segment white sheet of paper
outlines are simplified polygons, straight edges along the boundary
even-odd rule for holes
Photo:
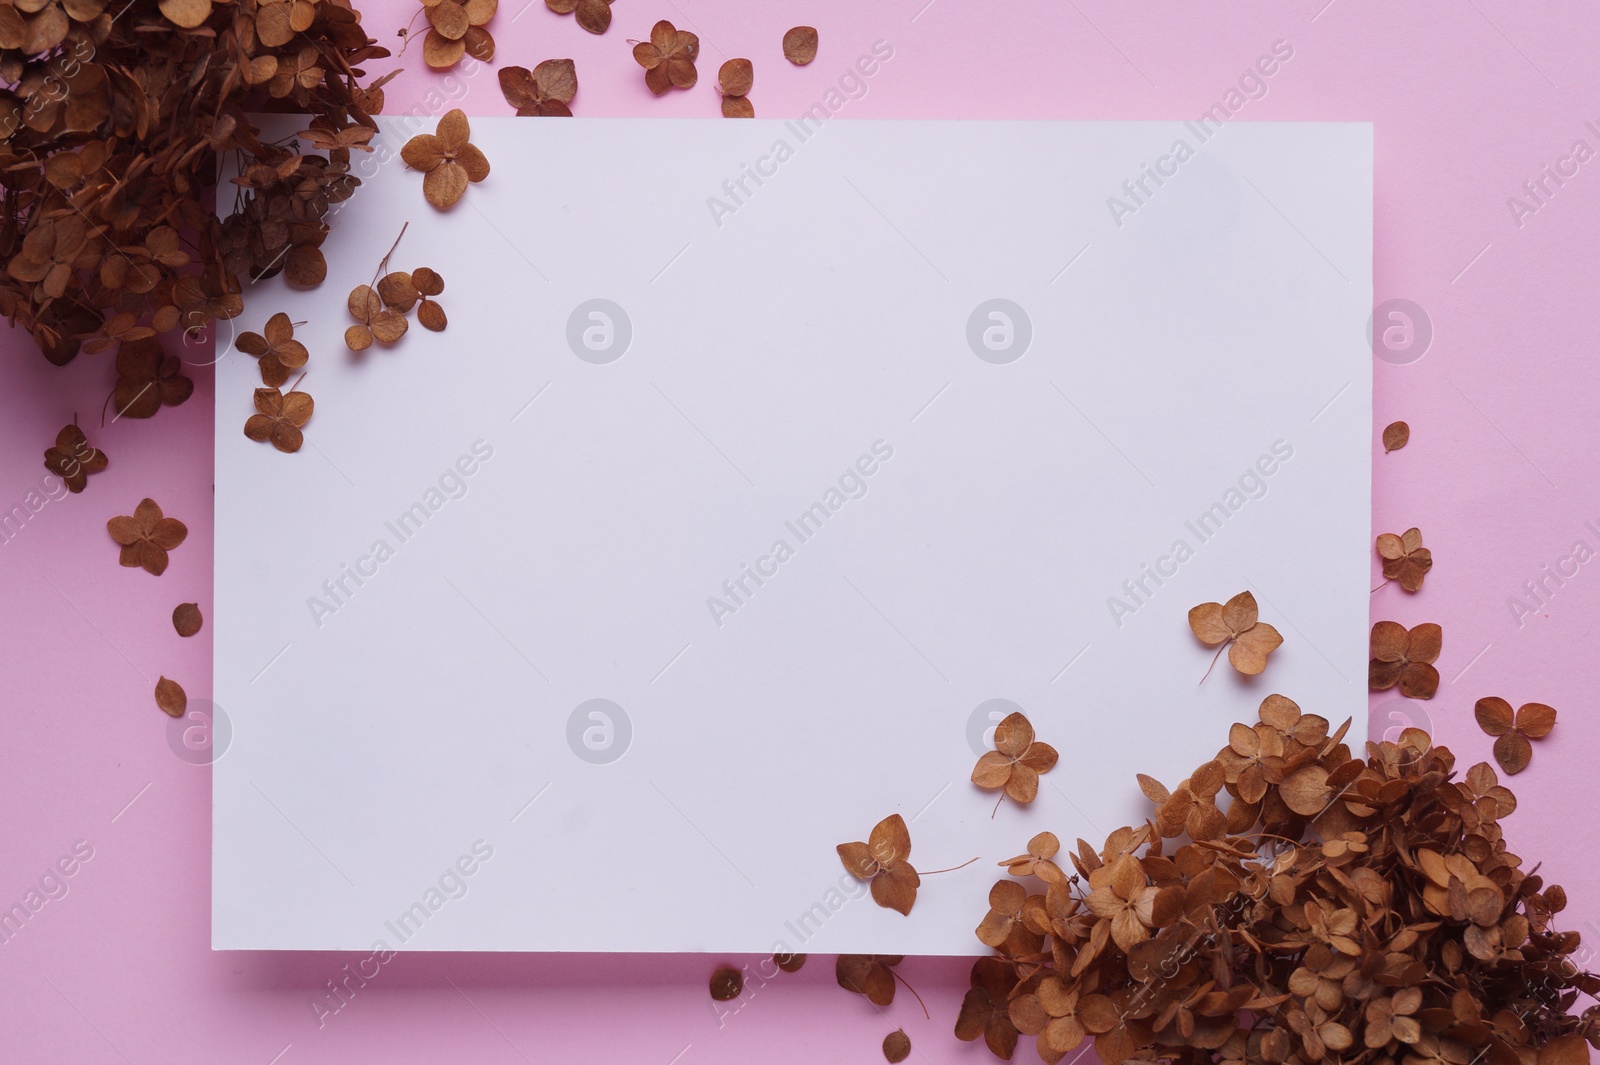
[[[336,216],[326,284],[301,293],[272,278],[250,288],[240,332],[287,310],[312,354],[303,387],[317,402],[302,451],[288,456],[242,436],[258,368],[238,351],[221,358],[217,382],[215,694],[233,729],[214,774],[214,948],[969,953],[997,865],[1042,829],[1093,842],[1148,815],[1134,772],[1176,783],[1275,691],[1364,735],[1371,432],[1371,127],[1364,124],[1234,124],[1207,139],[1190,123],[472,120],[493,172],[448,213],[425,204],[421,177],[392,156],[421,123],[385,118],[379,156],[356,159],[365,183]],[[353,356],[343,345],[349,288],[367,281],[407,220],[392,269],[435,268],[450,326]],[[895,811],[910,823],[916,867],[972,866],[926,878],[910,917],[874,906],[834,853]],[[1014,705],[1062,755],[1030,808],[996,801],[967,780],[988,728]],[[1187,609],[1248,589],[1285,640],[1260,679],[1237,675],[1190,634]]]

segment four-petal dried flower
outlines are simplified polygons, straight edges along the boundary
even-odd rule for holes
[[[470,125],[464,111],[454,108],[441,118],[434,134],[419,134],[411,138],[402,149],[402,158],[410,168],[424,172],[424,194],[430,204],[441,209],[451,206],[460,200],[469,184],[483,181],[490,173],[490,164],[480,149],[470,143]]]
[[[662,95],[672,88],[691,89],[697,82],[696,58],[698,54],[699,42],[697,35],[691,32],[677,30],[670,21],[661,20],[652,28],[650,40],[634,44],[633,57],[646,71],[646,85],[654,95]]]
[[[303,344],[294,339],[294,326],[286,313],[278,312],[269,318],[264,328],[264,335],[253,332],[241,333],[234,344],[240,351],[257,358],[263,385],[276,388],[287,382],[291,371],[302,367],[308,362],[308,352]]]
[[[1380,621],[1374,625],[1370,636],[1369,691],[1384,690],[1398,685],[1401,694],[1409,698],[1431,699],[1438,689],[1441,677],[1434,665],[1442,649],[1442,628],[1437,624],[1425,623],[1408,630],[1396,622]]]
[[[296,390],[283,394],[277,387],[255,389],[254,401],[257,412],[249,417],[244,426],[244,434],[253,441],[270,441],[277,450],[287,453],[297,452],[303,444],[303,428],[312,416],[315,404],[309,394]]]
[[[75,494],[83,491],[86,486],[88,476],[106,470],[109,461],[102,451],[91,446],[82,430],[74,423],[63,427],[56,436],[54,445],[44,452],[44,464],[46,469],[64,482],[70,492]]]
[[[507,102],[515,108],[517,116],[552,117],[572,117],[570,106],[578,88],[574,62],[570,59],[552,59],[541,62],[531,71],[521,66],[502,67],[498,75],[500,87]]]
[[[1382,571],[1385,578],[1397,582],[1408,592],[1416,592],[1422,586],[1425,576],[1431,569],[1433,562],[1430,550],[1422,545],[1422,535],[1418,528],[1413,527],[1400,535],[1385,533],[1378,536],[1375,543],[1375,550],[1384,561]]]

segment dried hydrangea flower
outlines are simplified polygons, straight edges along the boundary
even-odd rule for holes
[[[1040,775],[1053,767],[1059,758],[1056,750],[1048,744],[1035,741],[1033,725],[1022,712],[1013,712],[997,725],[993,735],[995,750],[986,752],[980,757],[971,774],[971,781],[985,790],[1002,789],[1001,801],[1008,796],[1021,805],[1031,803],[1037,794]]]
[[[176,406],[186,401],[193,392],[193,381],[180,372],[182,364],[177,357],[166,354],[159,339],[153,336],[120,344],[116,358],[115,367],[118,378],[112,397],[112,404],[118,417],[150,418],[163,406]]]
[[[646,70],[646,85],[654,95],[662,95],[672,88],[689,89],[697,83],[696,58],[698,54],[699,42],[697,35],[691,32],[677,30],[670,21],[660,20],[653,26],[649,41],[636,43],[632,53],[636,62]]]
[[[583,29],[592,34],[603,34],[610,25],[612,16],[610,9],[611,0],[546,0],[547,9],[558,14],[567,14],[576,13],[576,21]]]
[[[1509,774],[1516,775],[1528,766],[1532,754],[1531,739],[1542,739],[1552,731],[1557,714],[1554,708],[1542,703],[1526,703],[1513,713],[1510,703],[1498,696],[1479,699],[1475,705],[1475,718],[1485,733],[1496,738],[1494,754],[1497,763]]]
[[[58,432],[53,446],[44,452],[44,467],[64,482],[70,492],[79,494],[86,487],[88,476],[106,470],[109,460],[103,452],[91,446],[82,430],[75,424],[68,424]]]
[[[570,59],[552,59],[541,62],[530,71],[526,67],[512,66],[501,68],[498,75],[500,87],[507,102],[515,108],[517,116],[552,117],[572,117],[570,106],[578,88],[574,62]]]
[[[277,450],[286,453],[295,453],[303,444],[303,428],[312,416],[315,404],[309,394],[296,390],[285,394],[274,388],[257,388],[254,393],[254,402],[257,412],[249,417],[244,426],[244,435],[257,442],[270,441]]]
[[[269,318],[264,328],[264,335],[253,332],[246,332],[239,335],[234,344],[242,352],[258,359],[258,365],[263,385],[276,388],[287,382],[291,371],[305,366],[308,360],[308,353],[304,345],[294,339],[294,326],[286,313],[278,312]]]
[[[1208,646],[1221,645],[1212,661],[1213,666],[1223,649],[1227,650],[1230,663],[1240,674],[1257,675],[1264,671],[1269,654],[1283,643],[1282,637],[1274,627],[1259,620],[1259,610],[1252,593],[1245,591],[1233,597],[1225,605],[1213,602],[1200,604],[1189,611],[1188,620],[1193,633]]]
[[[1375,624],[1371,632],[1371,659],[1369,663],[1369,690],[1376,691],[1398,686],[1401,694],[1409,698],[1431,699],[1439,687],[1440,675],[1434,665],[1442,649],[1442,629],[1438,624],[1424,623],[1409,630],[1393,621],[1381,621]]]
[[[187,535],[187,528],[181,521],[163,515],[161,508],[151,498],[145,498],[136,507],[133,515],[114,517],[107,522],[107,529],[113,540],[121,546],[119,562],[124,567],[141,567],[153,575],[160,576],[168,566],[168,552],[181,545]]]
[[[1375,540],[1375,549],[1383,561],[1382,572],[1387,581],[1397,581],[1406,592],[1415,592],[1419,590],[1433,563],[1431,551],[1422,545],[1422,533],[1414,527],[1399,535],[1389,533],[1381,534]]]
[[[480,149],[470,143],[470,125],[463,110],[453,109],[440,118],[435,134],[420,134],[410,139],[402,149],[401,156],[410,168],[424,172],[424,194],[430,204],[441,209],[451,206],[460,200],[469,183],[482,182],[490,172],[489,162]]]

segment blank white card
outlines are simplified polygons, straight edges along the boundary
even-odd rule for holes
[[[1372,139],[1370,125],[999,122],[472,120],[493,172],[449,212],[434,211],[396,151],[422,125],[388,118],[358,193],[336,213],[326,283],[303,293],[275,279],[251,287],[240,331],[286,310],[312,355],[303,387],[317,402],[302,451],[285,455],[242,435],[258,367],[237,350],[221,357],[217,381],[215,695],[233,733],[214,770],[213,947],[260,949],[982,953],[972,933],[1000,861],[1042,829],[1095,841],[1148,815],[1134,772],[1175,783],[1226,743],[1227,726],[1278,691],[1364,736],[1371,418]],[[349,288],[366,282],[407,221],[391,268],[438,270],[449,327],[352,355],[343,344]],[[874,906],[834,853],[896,811],[909,822],[917,868],[970,867],[927,877],[910,917]],[[1020,707],[1062,756],[1030,808],[1002,803],[967,780],[996,720]],[[1285,640],[1260,679],[1240,678],[1189,633],[1187,609],[1249,589]]]

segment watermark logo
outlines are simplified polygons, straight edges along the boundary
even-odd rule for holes
[[[632,333],[631,320],[623,308],[612,300],[596,298],[584,302],[574,309],[568,319],[566,333],[569,347],[583,361],[598,365],[608,364],[622,358],[631,343]]]
[[[1409,299],[1395,298],[1383,302],[1376,307],[1367,324],[1367,340],[1375,357],[1391,364],[1402,365],[1413,363],[1422,358],[1431,346],[1434,332],[1430,316],[1420,305]]]
[[[1432,735],[1433,727],[1431,716],[1422,702],[1401,698],[1387,700],[1375,709],[1371,718],[1373,731],[1378,733],[1377,738],[1390,743],[1398,742],[1401,735],[1408,728],[1420,729]]]
[[[967,724],[966,733],[970,748],[977,757],[992,749],[994,728],[1010,714],[1022,712],[1022,707],[1011,699],[995,698],[982,702],[970,713]]]
[[[1000,365],[1011,363],[1022,357],[1030,347],[1032,336],[1031,320],[1022,307],[1011,300],[996,298],[980,303],[970,315],[966,327],[968,345],[977,357],[989,363]]]
[[[599,765],[615,762],[624,755],[631,744],[632,734],[631,720],[625,710],[613,700],[594,698],[586,701],[577,706],[568,717],[566,732],[568,744],[574,754],[587,763]]]
[[[231,721],[223,708],[207,699],[192,698],[188,700],[186,713],[180,718],[169,718],[166,729],[167,742],[175,755],[190,765],[209,765],[221,758],[231,744],[232,732]]]

